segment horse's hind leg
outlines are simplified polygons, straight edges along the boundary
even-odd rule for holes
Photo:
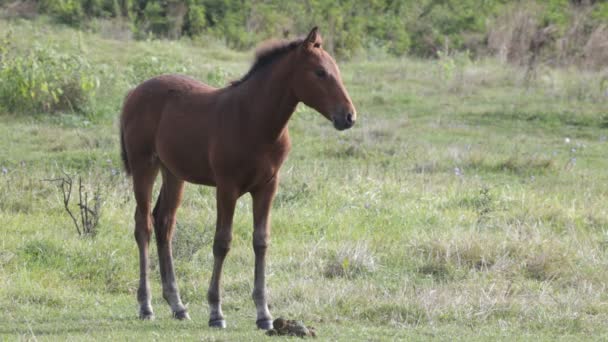
[[[140,281],[137,296],[140,307],[139,314],[140,318],[146,320],[153,319],[154,316],[151,304],[151,296],[148,276],[149,270],[149,258],[148,254],[150,237],[152,229],[152,218],[150,212],[152,190],[156,176],[158,172],[158,165],[146,163],[141,166],[132,170],[134,192],[137,205],[135,213],[135,238],[137,242],[139,251],[140,275]]]
[[[163,168],[162,172],[163,178],[163,183],[158,200],[153,212],[155,222],[154,226],[158,252],[163,291],[163,296],[171,307],[174,317],[181,320],[190,318],[184,305],[181,300],[175,278],[172,253],[172,239],[175,223],[175,217],[177,209],[181,201],[184,185],[184,181],[176,178],[167,170]]]

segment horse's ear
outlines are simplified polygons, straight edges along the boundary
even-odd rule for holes
[[[319,33],[318,32],[318,27],[315,26],[310,32],[305,40],[305,41],[309,46],[316,47],[316,48],[320,47],[322,43],[322,39]]]

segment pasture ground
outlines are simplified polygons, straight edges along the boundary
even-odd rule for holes
[[[527,83],[524,70],[489,59],[474,62],[462,54],[433,61],[388,58],[380,51],[372,51],[341,65],[344,81],[359,111],[359,121],[351,131],[336,132],[324,118],[302,105],[289,123],[294,147],[281,172],[282,181],[274,207],[268,277],[272,315],[301,320],[316,327],[321,340],[571,340],[608,338],[608,157],[608,75],[597,72],[539,67]],[[0,33],[12,28],[16,46],[25,49],[37,44],[87,58],[101,84],[87,114],[0,114],[0,340],[126,340],[161,339],[217,341],[258,340],[269,338],[255,328],[255,309],[250,297],[253,280],[251,199],[247,196],[239,200],[235,217],[233,247],[226,261],[223,289],[228,330],[210,330],[205,296],[211,271],[215,203],[213,189],[188,185],[180,211],[174,244],[178,284],[193,321],[176,322],[161,297],[156,252],[152,247],[152,289],[157,320],[143,323],[137,319],[136,290],[138,278],[137,250],[132,231],[134,206],[129,181],[122,172],[118,150],[117,117],[125,92],[143,79],[162,72],[180,72],[219,86],[247,71],[252,53],[233,52],[214,41],[126,42],[55,26],[41,20],[34,22],[0,20]],[[65,172],[81,175],[89,191],[98,188],[103,200],[97,236],[80,238],[64,208],[56,184],[45,180],[59,177]]]

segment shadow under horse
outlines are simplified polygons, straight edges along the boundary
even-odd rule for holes
[[[224,260],[231,247],[233,216],[237,199],[245,193],[250,193],[253,200],[253,247],[255,255],[254,289],[252,295],[257,311],[257,327],[263,329],[272,329],[272,318],[267,306],[265,276],[265,262],[270,233],[270,209],[278,184],[278,172],[291,147],[287,124],[298,103],[302,102],[313,108],[331,121],[336,129],[343,130],[353,126],[356,119],[355,108],[342,82],[340,72],[334,60],[322,47],[322,38],[315,27],[304,39],[267,43],[257,50],[254,64],[243,77],[224,88],[218,89],[183,76],[175,75],[163,75],[145,81],[130,92],[125,100],[120,121],[121,154],[127,174],[132,175],[134,196],[136,201],[135,222],[135,237],[139,249],[140,281],[137,295],[140,319],[153,319],[149,281],[149,243],[153,227],[155,233],[159,258],[163,296],[169,304],[176,319],[190,319],[186,308],[182,303],[176,282],[172,256],[172,240],[176,213],[181,201],[185,182],[216,187],[217,221],[213,245],[214,265],[207,296],[210,312],[209,326],[222,328],[226,326],[221,307],[220,283]],[[160,170],[162,177],[162,185],[155,207],[151,210],[151,200],[154,182]]]

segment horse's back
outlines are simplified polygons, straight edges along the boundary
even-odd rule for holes
[[[125,102],[122,115],[124,120],[132,116],[153,115],[156,113],[158,116],[162,110],[170,102],[185,96],[190,96],[194,94],[204,94],[212,92],[215,88],[188,77],[180,75],[162,75],[146,80],[132,90],[130,92]]]

